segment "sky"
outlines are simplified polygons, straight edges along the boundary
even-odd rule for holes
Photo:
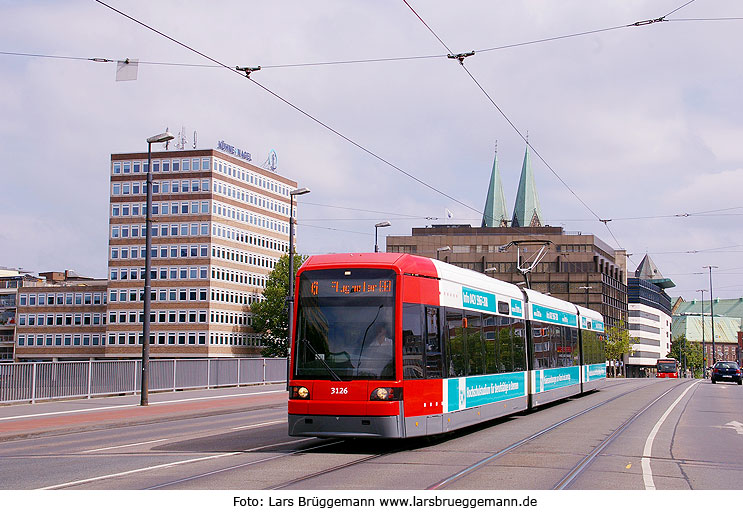
[[[106,277],[110,153],[146,151],[146,138],[168,128],[202,149],[215,148],[220,139],[252,153],[252,164],[260,166],[273,148],[278,156],[278,172],[312,191],[298,199],[297,251],[302,254],[374,251],[374,223],[390,220],[391,227],[379,230],[380,248],[386,235],[409,235],[412,227],[448,223],[479,225],[496,146],[507,204],[513,207],[528,134],[534,172],[545,224],[590,234],[630,254],[630,272],[648,252],[662,273],[677,284],[667,294],[693,299],[710,286],[708,265],[713,265],[714,297],[743,297],[743,199],[743,68],[739,65],[743,34],[743,3],[736,0],[508,0],[447,2],[435,0],[221,2],[112,0],[107,4],[163,34],[158,34],[97,1],[0,1],[0,144],[2,199],[0,206],[0,265],[36,272],[70,269],[87,276]],[[116,81],[116,62],[93,62],[89,58],[139,59],[136,81]],[[230,69],[236,66],[262,67],[249,78]],[[475,51],[462,65],[445,55]],[[634,26],[635,21],[663,20]]]

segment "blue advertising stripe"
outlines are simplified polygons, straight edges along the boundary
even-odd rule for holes
[[[572,367],[567,367],[541,370],[540,372],[543,376],[543,391],[547,391],[580,383],[580,366],[574,366]]]
[[[535,304],[532,304],[532,318],[535,320],[550,323],[574,327],[578,327],[578,322],[577,315],[554,309],[549,308]]]
[[[469,288],[462,286],[462,302],[464,308],[469,308],[496,313],[497,311],[496,297],[494,294]]]
[[[589,318],[582,316],[581,319],[581,329],[591,330],[596,332],[603,333],[605,329],[602,321]]]
[[[514,372],[512,373],[487,375],[463,378],[445,379],[444,389],[447,393],[448,402],[445,408],[447,412],[470,408],[523,396],[526,395],[525,372]]]
[[[585,365],[586,373],[585,380],[590,381],[600,379],[606,377],[606,367],[605,363],[596,363],[598,364]]]
[[[523,310],[522,301],[520,300],[515,299],[511,299],[511,315],[515,317],[522,318],[523,318]]]

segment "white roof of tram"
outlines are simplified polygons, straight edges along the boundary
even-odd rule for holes
[[[482,273],[477,272],[461,268],[435,259],[431,259],[438,272],[439,278],[445,280],[461,284],[476,289],[519,299],[523,299],[523,294],[518,286],[488,276]]]

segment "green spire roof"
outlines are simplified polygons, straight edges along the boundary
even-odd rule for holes
[[[512,227],[543,226],[542,221],[542,215],[531,165],[528,146],[527,146],[523,163],[519,185],[512,220]]]
[[[481,227],[492,227],[507,226],[507,222],[508,218],[506,208],[505,198],[497,161],[497,150],[496,152],[491,175]]]

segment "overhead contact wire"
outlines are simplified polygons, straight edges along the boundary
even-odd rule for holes
[[[98,3],[116,12],[130,20],[150,30],[174,43],[187,49],[210,61],[219,65],[241,76],[246,78],[272,96],[291,107],[342,139],[401,173],[411,179],[458,204],[479,213],[480,211],[472,207],[411,174],[372,151],[368,149],[354,140],[328,125],[290,101],[255,80],[248,75],[244,75],[239,71],[195,49],[119,10],[107,4],[101,0],[94,0]]]

